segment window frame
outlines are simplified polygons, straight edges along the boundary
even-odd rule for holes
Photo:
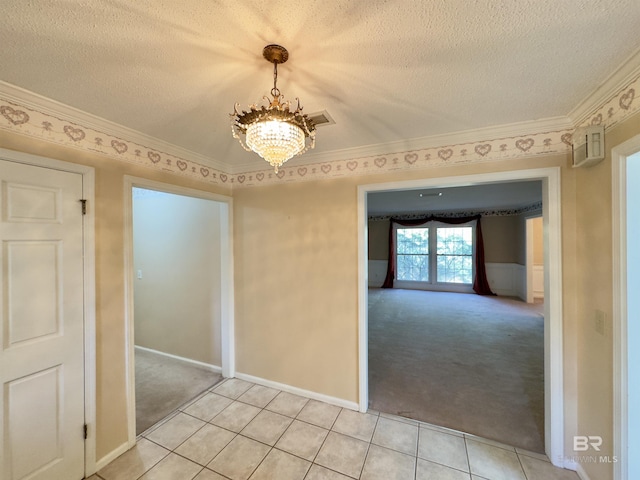
[[[459,224],[452,224],[436,221],[430,221],[420,225],[404,226],[396,224],[393,231],[395,246],[393,253],[396,267],[396,276],[394,283],[394,288],[414,289],[440,291],[449,291],[467,293],[473,293],[473,283],[476,273],[475,265],[476,255],[476,220],[471,221]],[[471,257],[472,267],[472,278],[471,283],[441,282],[437,281],[437,262],[438,258],[437,249],[437,228],[460,228],[468,227],[472,229],[472,253]],[[422,229],[429,228],[429,281],[401,280],[398,276],[398,229],[413,229],[415,228]]]

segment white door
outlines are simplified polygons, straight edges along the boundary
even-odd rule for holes
[[[2,429],[0,451],[0,477],[4,480],[81,480],[84,476],[84,406],[83,223],[80,199],[82,195],[82,175],[0,160],[0,319],[0,379],[2,387],[0,398],[0,425]]]

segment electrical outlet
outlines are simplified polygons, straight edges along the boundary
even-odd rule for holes
[[[601,335],[605,336],[605,321],[606,317],[604,312],[601,310],[596,310],[595,313],[595,318],[594,325],[595,331]]]

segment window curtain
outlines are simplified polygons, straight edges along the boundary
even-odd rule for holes
[[[406,226],[418,226],[431,221],[435,221],[447,224],[463,224],[476,220],[475,265],[475,275],[473,285],[473,290],[480,295],[496,295],[491,290],[486,275],[483,239],[481,227],[481,215],[453,218],[430,216],[422,218],[406,220],[391,218],[389,232],[389,256],[387,272],[382,288],[393,288],[393,284],[396,274],[396,263],[394,225]]]

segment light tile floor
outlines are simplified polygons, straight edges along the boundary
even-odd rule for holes
[[[236,379],[227,379],[139,436],[136,447],[121,456],[99,471],[89,480],[247,480],[395,480],[578,480],[574,472],[553,467],[545,456],[520,450],[492,441],[400,417],[374,412],[363,414]]]

